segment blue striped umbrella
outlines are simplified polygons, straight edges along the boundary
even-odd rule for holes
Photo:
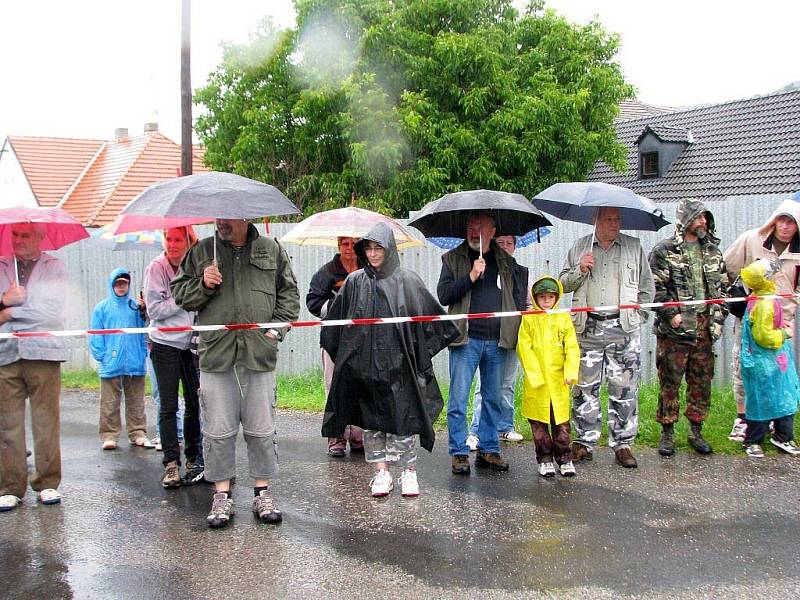
[[[542,227],[531,231],[521,236],[516,236],[516,248],[523,248],[534,243],[541,242],[539,241],[551,232],[550,228],[546,227]],[[433,237],[426,240],[439,248],[447,250],[453,249],[462,244],[465,238],[445,237]]]
[[[91,232],[91,241],[101,246],[109,248],[113,251],[130,250],[144,250],[150,248],[159,250],[163,248],[163,235],[160,230],[135,232],[119,234],[112,233],[107,225]]]

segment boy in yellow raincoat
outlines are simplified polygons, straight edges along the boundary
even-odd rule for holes
[[[523,389],[522,414],[529,420],[535,445],[539,476],[553,477],[555,473],[554,457],[562,476],[569,477],[576,475],[571,452],[570,410],[571,402],[570,387],[578,380],[580,353],[573,324],[568,313],[524,315],[518,334],[517,352],[523,369]],[[545,276],[538,279],[532,286],[533,308],[544,310],[556,308],[563,294],[561,283],[553,277]]]

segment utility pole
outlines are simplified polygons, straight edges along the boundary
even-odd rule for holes
[[[181,49],[181,176],[192,175],[192,98],[190,60],[191,50],[191,0],[182,0],[182,26]]]

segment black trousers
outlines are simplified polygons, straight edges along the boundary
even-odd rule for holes
[[[155,371],[161,404],[159,416],[159,423],[163,453],[163,464],[175,461],[181,464],[179,443],[177,433],[177,418],[179,391],[179,385],[182,381],[185,406],[184,425],[185,458],[190,462],[202,462],[202,436],[200,422],[200,413],[198,393],[199,389],[199,376],[196,356],[189,349],[183,350],[154,342],[152,343],[151,358]]]
[[[794,419],[794,415],[788,415],[771,421],[774,425],[773,438],[778,441],[785,442],[790,441],[794,439],[793,423]],[[748,419],[744,444],[760,444],[763,440],[769,428],[770,421],[756,421]]]

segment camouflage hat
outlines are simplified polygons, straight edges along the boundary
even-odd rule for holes
[[[559,291],[557,282],[553,279],[549,278],[545,278],[538,281],[534,284],[532,292],[535,295],[543,293],[554,293],[558,295]]]

